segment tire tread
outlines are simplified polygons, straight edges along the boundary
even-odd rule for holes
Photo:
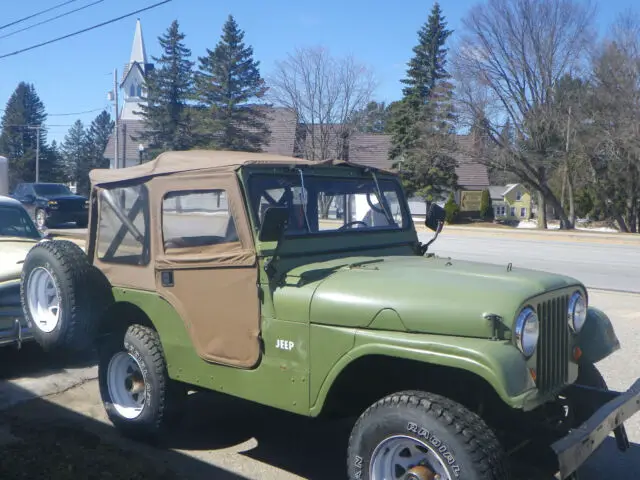
[[[504,450],[497,437],[493,432],[478,415],[459,404],[443,396],[427,392],[408,390],[389,395],[379,400],[365,410],[352,430],[349,440],[349,451],[353,443],[358,427],[364,420],[382,408],[408,408],[419,409],[435,419],[466,445],[466,450],[472,460],[480,480],[507,480],[511,478],[509,468]],[[350,450],[348,459],[352,456]]]

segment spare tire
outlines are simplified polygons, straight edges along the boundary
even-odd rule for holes
[[[85,352],[94,348],[94,336],[100,310],[105,307],[110,294],[108,283],[97,269],[91,265],[84,251],[76,244],[67,240],[52,240],[38,243],[27,254],[23,267],[21,279],[21,301],[24,315],[35,340],[46,351],[61,349],[80,352]]]

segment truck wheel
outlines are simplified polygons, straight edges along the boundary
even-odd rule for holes
[[[124,334],[110,334],[99,344],[99,364],[98,368],[99,386],[103,405],[110,420],[121,432],[130,437],[147,440],[153,440],[182,414],[187,391],[168,377],[165,358],[158,334],[150,328],[135,324],[128,327]]]
[[[409,480],[453,480],[461,477],[467,480],[502,480],[511,478],[503,449],[493,432],[480,417],[455,402],[436,394],[414,391],[403,391],[385,397],[367,409],[358,420],[349,439],[347,471],[349,479],[374,480],[404,479]]]
[[[65,349],[73,351],[85,352],[92,348],[93,332],[93,314],[108,294],[104,286],[97,283],[96,277],[84,252],[77,244],[67,240],[52,240],[36,244],[26,256],[21,276],[21,285],[20,290],[23,313],[36,342],[45,350]]]

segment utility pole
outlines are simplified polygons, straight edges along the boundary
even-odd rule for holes
[[[118,88],[117,71],[117,67],[114,71],[114,88],[115,110],[115,124],[114,163],[115,169],[120,168],[119,165],[119,117],[118,94]]]
[[[31,129],[36,131],[36,155],[35,178],[35,182],[38,183],[39,181],[39,168],[40,146],[40,130],[43,126],[39,124],[40,125],[28,125],[26,128]]]

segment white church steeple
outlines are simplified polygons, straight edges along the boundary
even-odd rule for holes
[[[147,62],[147,57],[142,33],[141,24],[139,19],[137,19],[136,26],[130,59],[130,64],[136,62],[145,65]]]
[[[145,78],[149,71],[153,69],[153,65],[147,62],[147,56],[142,31],[140,20],[138,18],[136,25],[129,63],[125,64],[125,67],[120,87],[123,93],[123,104],[120,116],[121,120],[136,120],[140,119],[140,115],[136,112],[140,112],[140,104],[144,103],[146,97]]]

